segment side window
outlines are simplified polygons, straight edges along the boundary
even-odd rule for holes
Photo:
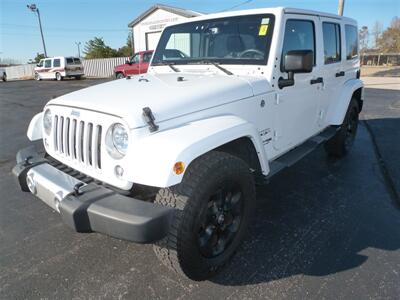
[[[324,58],[325,64],[335,63],[341,61],[341,44],[340,29],[340,25],[335,23],[323,22],[323,31],[324,53]]]
[[[357,27],[352,25],[345,25],[345,30],[346,50],[346,56],[347,60],[350,60],[358,57],[358,40]]]
[[[144,53],[143,57],[143,61],[146,63],[150,62],[152,55],[151,51],[150,53]]]
[[[137,54],[133,56],[131,60],[132,65],[133,64],[136,64],[140,62],[140,54]]]
[[[67,58],[66,60],[67,64],[73,64],[74,63],[73,58]]]
[[[39,67],[43,67],[43,65],[44,61],[42,60],[40,60],[37,66]]]
[[[51,59],[47,59],[49,60],[45,60],[45,68],[51,68]]]
[[[60,67],[60,59],[54,59],[53,63],[53,67]]]
[[[314,23],[310,20],[298,20],[293,19],[291,20],[287,20],[286,25],[283,45],[282,54],[282,58],[286,55],[288,51],[295,50],[312,50],[314,54],[314,65],[315,63],[315,57],[316,53],[315,48],[315,36]]]

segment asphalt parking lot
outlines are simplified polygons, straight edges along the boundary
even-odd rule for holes
[[[367,88],[364,108],[357,138],[352,152],[343,160],[335,161],[327,159],[321,147],[293,167],[274,178],[269,185],[258,189],[258,208],[247,239],[231,263],[213,281],[195,282],[176,276],[160,264],[153,253],[151,245],[138,245],[97,234],[80,234],[73,232],[62,223],[58,215],[30,194],[20,192],[11,174],[17,150],[29,144],[25,133],[31,117],[42,109],[43,105],[52,97],[102,82],[98,80],[76,81],[17,81],[0,84],[0,299],[118,298],[135,299],[161,298],[180,299],[369,299],[395,299],[400,295],[400,206],[398,195],[400,188],[400,96],[399,90]]]

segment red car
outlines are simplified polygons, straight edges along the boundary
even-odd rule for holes
[[[123,78],[130,75],[135,75],[139,74],[146,73],[153,53],[153,49],[152,51],[143,51],[136,53],[129,59],[131,60],[127,60],[125,64],[121,65],[115,66],[114,71],[115,77],[118,79]]]

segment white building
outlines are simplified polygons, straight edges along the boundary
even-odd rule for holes
[[[148,9],[138,17],[127,25],[131,28],[134,44],[134,50],[135,52],[147,50],[154,50],[157,44],[163,29],[166,25],[182,20],[193,17],[198,16],[203,14],[197,12],[169,6],[160,4],[156,4]]]

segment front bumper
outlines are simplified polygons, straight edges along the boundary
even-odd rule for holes
[[[87,184],[61,171],[50,164],[35,148],[32,146],[17,152],[17,164],[13,169],[13,173],[17,178],[21,188],[25,193],[29,191],[55,210],[59,212],[64,223],[78,232],[100,232],[118,238],[140,243],[150,243],[161,239],[166,236],[174,213],[174,209],[157,204],[140,200],[125,196],[103,186],[92,183]]]

